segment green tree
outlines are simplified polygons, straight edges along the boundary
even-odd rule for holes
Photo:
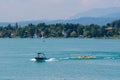
[[[77,37],[77,35],[76,31],[72,31],[70,34],[71,37]]]

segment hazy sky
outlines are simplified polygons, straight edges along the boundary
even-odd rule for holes
[[[119,7],[120,5],[120,0],[0,0],[0,22],[13,22],[25,20],[33,20],[50,19],[65,19],[70,17],[76,14],[90,9],[97,8],[102,8],[115,7]]]

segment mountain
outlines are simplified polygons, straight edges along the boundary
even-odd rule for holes
[[[85,25],[95,24],[100,25],[104,25],[117,19],[115,18],[101,18],[87,17],[82,17],[82,18],[70,20],[67,22],[72,23],[79,23]]]
[[[79,13],[69,18],[72,19],[76,19],[82,17],[108,17],[108,14],[111,18],[110,14],[111,15],[119,14],[120,12],[120,7],[113,7],[109,8],[97,9],[95,9],[89,10],[85,12]]]
[[[60,23],[64,23],[65,20],[32,20],[30,21],[24,21],[18,22],[18,24],[24,26],[30,24],[35,24],[36,25],[40,23],[53,24]]]
[[[36,25],[40,23],[52,24],[61,23],[66,24],[66,23],[79,24],[77,23],[85,25],[93,24],[104,25],[113,21],[116,20],[120,19],[120,18],[116,19],[118,18],[105,18],[101,17],[103,18],[88,17],[82,17],[82,18],[67,20],[48,20],[44,21],[40,20],[32,21],[33,20],[29,21],[24,21],[18,22],[17,21],[18,25],[23,26],[25,26],[29,24],[35,24]],[[15,23],[0,23],[0,26],[7,26],[8,24],[15,25]]]
[[[10,24],[9,22],[0,22],[0,26],[6,26]]]
[[[107,15],[105,15],[101,17],[112,18],[120,18],[120,12],[116,13],[112,13]]]
[[[17,22],[20,26],[25,26],[32,23],[33,24],[37,25],[39,23],[53,24],[60,23],[65,23],[63,24],[67,23],[70,23],[77,24],[77,23],[85,25],[93,24],[104,25],[113,21],[120,19],[120,7],[113,7],[111,8],[99,9],[95,9],[89,10],[85,12],[79,13],[73,16],[66,20],[35,20],[25,21]],[[0,23],[0,26],[8,26],[6,25],[10,24],[14,25],[16,22],[15,23],[3,22],[5,23]]]
[[[88,24],[92,24],[105,25],[105,24],[113,21],[116,20],[120,19],[120,7],[114,7],[110,8],[100,9],[95,9],[89,10],[85,12],[81,13],[79,13],[69,18],[69,21],[73,23]]]
[[[120,29],[120,19],[118,20],[116,20],[111,23],[109,23],[110,26],[115,27],[119,27]]]

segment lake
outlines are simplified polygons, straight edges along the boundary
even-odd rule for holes
[[[11,39],[8,38],[4,39],[0,39],[0,80],[120,80],[120,40],[114,39],[83,39],[71,38],[63,39],[65,38],[47,39]],[[47,58],[49,58],[50,59],[44,62],[34,62],[33,59],[36,55],[37,52],[41,52],[45,53]],[[71,59],[71,57],[78,56],[80,55],[91,55],[95,58],[93,59]]]

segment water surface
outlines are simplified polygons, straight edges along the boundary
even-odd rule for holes
[[[120,80],[120,40],[108,39],[0,39],[0,80]],[[45,62],[35,62],[31,61],[36,55],[37,52],[44,52],[48,58],[50,58],[51,59]],[[71,59],[71,57],[77,56],[79,55],[93,55],[95,59]]]

